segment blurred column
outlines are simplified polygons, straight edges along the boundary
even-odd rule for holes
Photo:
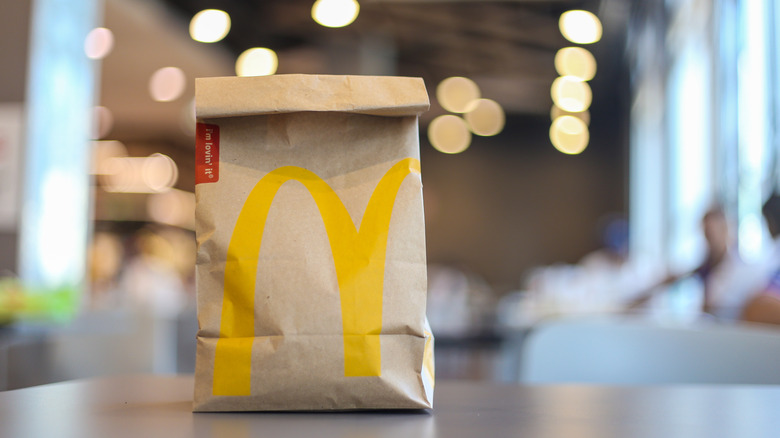
[[[666,132],[665,104],[666,74],[667,69],[664,43],[666,35],[665,15],[661,4],[657,1],[638,3],[631,23],[628,55],[631,60],[633,82],[631,115],[630,168],[630,208],[630,242],[632,258],[651,261],[660,265],[665,263],[667,223],[664,219],[668,210],[665,195],[668,191]]]
[[[738,153],[738,198],[737,207],[739,252],[742,257],[748,260],[758,260],[765,250],[761,211],[763,203],[771,193],[771,175],[773,159],[771,144],[772,136],[772,115],[771,94],[775,86],[774,81],[770,81],[770,72],[772,55],[770,51],[771,31],[774,18],[771,13],[771,0],[740,0],[738,4],[739,28],[737,63]]]
[[[632,257],[645,257],[677,274],[694,268],[705,258],[706,244],[701,228],[701,217],[715,200],[723,200],[717,185],[719,155],[716,148],[715,99],[713,24],[713,2],[706,0],[683,0],[675,2],[648,0],[634,4],[634,25],[629,42],[629,52],[633,54],[633,104],[631,118],[630,194],[631,242]],[[682,318],[696,311],[701,296],[698,282],[683,282],[675,286],[673,293],[664,295],[664,307]]]
[[[705,245],[700,226],[701,218],[713,201],[722,199],[716,183],[719,174],[716,170],[719,158],[714,139],[717,135],[713,107],[715,90],[712,28],[713,4],[706,0],[684,0],[670,4],[662,0],[649,0],[637,4],[629,50],[634,57],[632,68],[634,101],[632,109],[631,162],[631,225],[632,252],[648,255],[678,271],[694,268],[704,257]]]
[[[738,34],[738,16],[736,1],[719,1],[714,4],[714,39],[717,49],[713,53],[715,65],[713,102],[714,118],[714,136],[716,151],[715,180],[716,190],[730,217],[736,218],[736,208],[739,196],[738,147],[738,107],[737,103],[738,93],[737,84]]]
[[[67,290],[80,291],[85,285],[86,251],[90,218],[90,194],[89,173],[91,120],[97,85],[97,64],[85,56],[84,45],[86,36],[98,23],[100,0],[35,0],[33,4],[27,89],[27,120],[22,213],[20,224],[19,266],[22,280],[29,289],[42,291]]]
[[[705,258],[706,244],[701,228],[701,219],[712,203],[720,199],[715,192],[714,175],[715,150],[713,142],[712,72],[713,68],[711,32],[712,4],[707,0],[686,0],[678,3],[670,8],[671,20],[666,40],[669,65],[666,94],[666,108],[668,120],[669,172],[670,182],[668,194],[669,216],[668,254],[669,260],[677,269],[685,271],[695,268]]]
[[[769,51],[770,65],[770,83],[774,84],[771,90],[772,104],[774,119],[772,137],[772,149],[775,160],[774,179],[774,185],[775,193],[780,193],[780,86],[777,85],[780,80],[780,49],[780,5],[775,2],[769,2],[770,15],[773,19],[771,23],[769,31],[772,37],[770,41]]]

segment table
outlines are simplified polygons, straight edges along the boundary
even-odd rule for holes
[[[780,386],[685,386],[617,387],[576,385],[554,386],[529,386],[443,381],[436,386],[435,409],[431,411],[321,413],[191,413],[193,376],[168,376],[141,375],[86,379],[0,392],[0,437],[77,437],[81,438],[220,437],[242,438],[265,436],[320,438],[337,437],[363,438],[394,437],[412,438],[505,437],[540,438],[592,437],[597,438],[678,437],[695,438],[738,437],[743,438],[780,436]]]

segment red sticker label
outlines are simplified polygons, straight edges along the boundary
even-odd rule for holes
[[[213,183],[219,180],[219,125],[198,123],[196,131],[196,150],[195,173],[195,183]]]

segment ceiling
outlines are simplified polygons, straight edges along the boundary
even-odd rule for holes
[[[418,76],[424,78],[431,96],[431,110],[421,117],[422,130],[433,117],[445,112],[435,100],[435,85],[448,76],[468,76],[475,80],[485,97],[498,101],[507,112],[507,134],[491,143],[500,148],[512,143],[530,128],[543,133],[549,128],[550,86],[556,75],[553,63],[556,50],[569,44],[560,34],[557,23],[561,13],[576,7],[596,12],[604,26],[603,40],[587,47],[596,57],[599,72],[591,83],[594,95],[591,111],[591,138],[601,146],[591,153],[603,157],[618,156],[626,137],[614,139],[617,126],[627,126],[627,68],[624,60],[625,30],[633,0],[361,0],[361,13],[352,25],[339,29],[324,28],[311,19],[311,0],[104,0],[103,25],[114,31],[114,50],[100,62],[100,83],[99,102],[113,113],[113,126],[103,138],[123,141],[132,155],[141,156],[156,152],[170,154],[184,170],[191,168],[194,124],[193,111],[194,77],[234,75],[234,60],[245,49],[258,46],[276,49],[279,57],[279,73],[366,74]],[[3,37],[0,46],[7,62],[0,64],[0,102],[23,102],[31,0],[10,3],[0,16]],[[189,19],[201,9],[219,7],[230,13],[233,25],[225,40],[212,44],[197,43],[188,36]],[[183,96],[171,102],[154,102],[148,91],[149,78],[158,69],[168,66],[180,67],[189,78]],[[181,172],[179,187],[191,191],[194,184],[191,172]],[[599,129],[611,137],[598,139]]]
[[[457,75],[472,77],[481,88],[483,96],[499,101],[511,118],[530,116],[544,119],[552,106],[549,88],[556,75],[552,62],[557,49],[569,45],[558,32],[557,19],[563,11],[578,7],[596,12],[604,26],[604,38],[590,47],[600,67],[591,85],[594,92],[592,126],[606,119],[611,125],[615,114],[614,98],[625,92],[614,84],[627,84],[623,58],[626,24],[632,0],[361,0],[361,14],[352,25],[337,30],[316,25],[310,15],[312,0],[104,0],[104,25],[114,31],[115,48],[101,63],[100,104],[110,109],[115,123],[106,136],[126,142],[156,143],[151,148],[173,145],[186,150],[192,150],[192,105],[195,77],[234,75],[234,60],[241,51],[254,46],[270,47],[279,53],[279,73],[368,74],[393,74],[424,77],[431,96],[432,109],[421,118],[423,126],[442,111],[434,97],[435,85],[444,78]],[[32,1],[11,2],[0,17],[3,36],[0,46],[7,62],[1,63],[0,101],[21,102],[24,98],[27,43]],[[230,13],[234,24],[228,36],[220,43],[206,44],[193,41],[188,34],[189,19],[200,9],[218,7]],[[154,102],[148,94],[148,80],[157,69],[168,66],[181,67],[189,78],[184,96],[172,102]]]
[[[245,49],[258,46],[273,48],[279,55],[279,73],[372,74],[418,76],[424,78],[432,96],[432,109],[422,120],[423,124],[443,111],[433,98],[434,86],[448,76],[468,76],[476,81],[484,96],[498,101],[510,115],[547,115],[551,106],[549,87],[556,75],[553,63],[555,51],[569,44],[558,31],[558,17],[566,10],[580,8],[596,12],[604,23],[605,34],[602,41],[589,47],[599,63],[599,72],[593,82],[595,112],[600,101],[608,101],[616,75],[623,74],[622,51],[629,0],[517,0],[513,1],[417,0],[363,0],[359,17],[352,25],[339,29],[324,28],[313,21],[310,12],[313,0],[231,0],[215,2],[211,0],[105,0],[105,25],[116,34],[115,50],[103,61],[101,103],[113,110],[115,122],[111,136],[129,141],[154,139],[175,144],[191,145],[187,117],[191,113],[193,81],[189,81],[185,96],[174,102],[162,103],[151,101],[146,90],[148,79],[156,69],[171,65],[181,67],[189,77],[232,75],[234,58]],[[232,26],[227,37],[219,43],[205,44],[192,41],[188,35],[188,21],[198,10],[217,7],[231,14]]]
[[[174,157],[180,168],[178,188],[192,192],[194,185],[193,95],[195,77],[234,75],[234,60],[241,51],[256,46],[273,48],[279,55],[279,73],[361,74],[394,74],[424,77],[431,97],[432,109],[421,118],[422,131],[433,117],[444,112],[435,100],[435,85],[447,76],[470,76],[480,86],[483,96],[496,100],[507,110],[507,125],[501,136],[474,140],[486,146],[460,156],[444,156],[421,144],[428,168],[426,207],[448,217],[466,218],[433,228],[429,246],[435,254],[459,254],[465,259],[484,258],[484,265],[506,270],[512,277],[526,263],[565,258],[588,249],[588,217],[621,206],[621,183],[626,138],[628,85],[624,55],[626,22],[636,0],[381,0],[361,0],[361,14],[352,25],[338,30],[321,27],[309,17],[313,0],[104,0],[104,26],[114,31],[115,49],[101,61],[99,103],[113,112],[113,125],[104,138],[125,142],[132,157],[162,152]],[[590,46],[600,67],[591,85],[595,97],[591,109],[591,145],[582,159],[572,160],[556,152],[546,140],[551,102],[549,90],[556,73],[552,64],[556,50],[569,44],[561,36],[556,25],[561,12],[577,7],[596,12],[605,27],[603,40]],[[5,1],[0,19],[0,50],[6,62],[0,64],[0,102],[24,102],[30,11],[32,0]],[[234,24],[226,39],[213,45],[195,42],[188,35],[189,20],[198,10],[217,7],[230,12]],[[188,79],[184,96],[170,102],[156,102],[149,96],[148,81],[157,69],[169,66],[181,67]],[[113,218],[123,215],[143,215],[144,201],[138,194],[107,194],[97,191],[96,217]],[[493,240],[467,241],[467,254],[455,251],[464,241],[458,237],[484,239],[486,234],[463,231],[494,229]],[[480,177],[453,180],[447,178],[471,172]],[[561,256],[559,248],[572,248],[570,256]],[[478,222],[479,217],[493,217],[493,222]],[[128,222],[116,222],[116,226],[137,226]],[[528,160],[529,151],[538,154]]]

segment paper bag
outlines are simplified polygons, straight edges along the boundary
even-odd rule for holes
[[[433,340],[425,315],[426,287],[425,236],[419,158],[418,115],[429,107],[422,79],[394,77],[281,75],[265,77],[204,78],[196,80],[196,203],[198,330],[194,411],[403,409],[431,407],[434,381]]]

